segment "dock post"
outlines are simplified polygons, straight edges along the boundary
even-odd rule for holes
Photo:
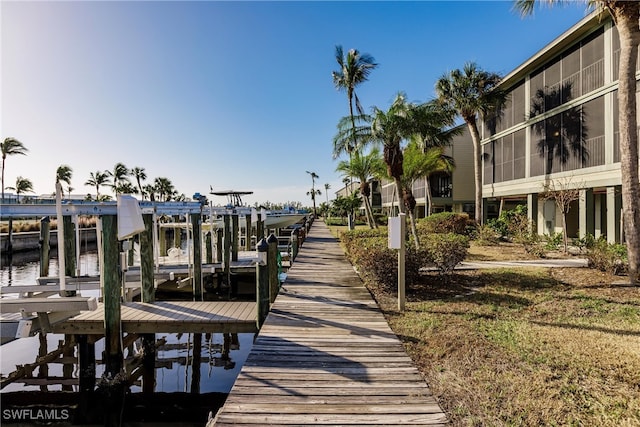
[[[154,392],[155,384],[155,361],[156,357],[155,334],[151,333],[147,334],[142,334],[143,358],[143,379],[142,390],[143,394],[149,395]]]
[[[11,255],[12,253],[13,233],[13,218],[10,217],[8,221],[8,237],[6,242],[6,246],[4,249],[6,250],[7,254]]]
[[[269,285],[267,259],[269,245],[264,239],[260,239],[256,246],[259,257],[259,262],[256,263],[256,277],[257,319],[257,326],[260,328],[267,316],[269,309]]]
[[[273,304],[277,296],[279,289],[278,265],[277,261],[278,251],[278,239],[272,232],[267,239],[268,249],[268,256],[267,264],[268,268],[269,284],[269,291],[270,303]]]
[[[191,394],[200,394],[201,372],[201,366],[202,344],[202,333],[194,333],[193,340],[192,372],[192,376],[190,390]]]
[[[173,247],[180,248],[181,248],[181,229],[177,227],[172,227],[173,233]],[[173,218],[174,223],[178,223],[180,220],[180,215],[174,215]]]
[[[120,266],[119,243],[117,239],[117,215],[106,215],[102,217],[103,240],[104,297],[105,353],[105,368],[100,387],[105,397],[104,414],[104,426],[115,426],[120,424],[119,415],[121,411],[124,397],[126,380],[123,370],[123,362],[121,322],[121,293],[122,283],[121,279],[122,271]]]
[[[153,214],[143,214],[143,221],[146,229],[139,235],[140,243],[140,264],[142,289],[141,298],[142,302],[153,303],[155,299],[154,272],[154,267],[153,228]]]
[[[208,265],[209,264],[213,263],[213,256],[211,244],[212,238],[212,233],[213,232],[209,231],[205,234],[205,245],[206,249],[205,256],[205,261]]]
[[[250,251],[251,249],[251,234],[252,227],[251,218],[251,214],[246,214],[245,217],[245,251]]]
[[[190,215],[191,224],[192,226],[193,248],[193,292],[195,301],[202,301],[203,294],[202,285],[202,257],[201,226],[201,214],[195,213]]]
[[[224,235],[223,254],[224,276],[226,282],[228,286],[231,286],[230,279],[231,245],[231,215],[225,213],[224,218]]]
[[[91,403],[93,400],[93,394],[95,390],[96,380],[95,344],[89,340],[87,335],[77,335],[78,348],[79,380],[79,407],[78,405],[79,418],[81,422],[87,422],[92,418],[90,414],[92,410]]]
[[[291,247],[291,263],[294,261],[297,256],[298,250],[298,229],[294,229],[291,235],[292,242]]]
[[[259,214],[257,223],[256,224],[256,245],[257,247],[257,242],[264,238],[264,222],[262,218],[261,219],[261,214]]]
[[[40,236],[39,243],[40,265],[40,277],[47,277],[49,274],[50,252],[50,216],[46,216],[40,219]]]
[[[162,228],[162,227],[159,221],[159,250],[160,256],[166,256],[167,254],[166,240],[167,236],[166,237],[167,232],[166,228]]]
[[[216,262],[220,263],[223,259],[223,237],[224,233],[223,229],[217,229],[216,252]]]
[[[232,238],[232,258],[231,256],[232,261],[238,261],[239,237],[239,217],[237,213],[232,216],[232,230],[231,234]]]
[[[63,216],[64,251],[65,263],[65,270],[64,274],[69,277],[76,277],[76,245],[75,226],[71,216]]]

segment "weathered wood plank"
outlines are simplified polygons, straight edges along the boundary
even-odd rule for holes
[[[280,291],[224,406],[214,420],[216,426],[271,425],[445,425],[447,419],[425,382],[368,292],[346,260],[336,241],[332,238],[324,225],[313,229],[288,274],[288,278]]]

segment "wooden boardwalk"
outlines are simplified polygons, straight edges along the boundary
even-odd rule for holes
[[[443,425],[448,421],[428,387],[350,264],[324,223],[315,222],[265,322],[224,406],[210,423],[220,427],[231,425]]]
[[[158,301],[154,303],[127,302],[122,304],[121,316],[123,332],[132,333],[202,333],[253,332],[257,331],[256,303],[236,301],[206,302]],[[52,325],[53,333],[78,334],[104,334],[104,304],[100,303],[97,310],[84,312],[65,321]]]

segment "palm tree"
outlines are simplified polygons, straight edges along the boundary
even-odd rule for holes
[[[619,81],[618,87],[619,119],[619,144],[621,164],[623,216],[624,228],[629,264],[629,279],[632,284],[637,284],[640,280],[640,201],[640,179],[638,165],[639,154],[637,129],[636,80],[636,65],[640,40],[640,8],[637,2],[620,0],[586,0],[588,6],[597,6],[608,11],[616,25],[619,34],[620,44]],[[524,16],[532,13],[536,0],[515,0],[515,6]],[[559,0],[544,0],[550,4],[559,3]]]
[[[171,197],[175,191],[175,189],[173,185],[169,179],[164,177],[159,177],[154,179],[154,185],[155,193],[158,195],[159,201],[167,201],[171,199]]]
[[[137,194],[138,190],[132,183],[128,182],[123,182],[118,185],[115,189],[116,194]]]
[[[378,228],[373,215],[369,197],[371,193],[370,180],[381,176],[384,172],[384,163],[377,148],[373,148],[369,154],[362,154],[358,151],[354,151],[353,155],[350,161],[341,161],[336,168],[336,171],[340,172],[349,177],[354,177],[358,179],[360,183],[359,191],[363,198],[367,222],[370,228]]]
[[[61,165],[57,168],[56,173],[56,183],[60,182],[64,182],[68,185],[70,185],[73,173],[73,169],[70,166],[66,165]]]
[[[156,200],[155,196],[156,190],[154,185],[152,184],[147,184],[142,187],[142,191],[143,191],[142,195],[143,199],[147,196],[148,196],[150,201],[154,201]]]
[[[411,134],[411,127],[410,110],[412,106],[406,102],[406,96],[400,92],[394,100],[387,113],[374,106],[374,111],[373,120],[371,126],[371,134],[375,141],[382,143],[384,147],[384,161],[387,166],[387,175],[395,182],[395,189],[398,195],[402,195],[403,154],[401,144],[402,140]],[[405,208],[403,203],[399,203],[399,209],[401,213],[405,213]]]
[[[0,145],[0,149],[2,153],[2,170],[1,181],[2,187],[1,191],[2,195],[1,201],[4,202],[5,176],[5,163],[7,155],[14,155],[18,154],[22,155],[26,155],[28,150],[21,142],[16,139],[12,137],[7,137]]]
[[[456,111],[466,123],[472,138],[474,149],[475,203],[475,219],[477,223],[482,223],[482,163],[480,139],[480,135],[477,122],[504,104],[506,97],[505,93],[497,87],[501,80],[501,75],[482,70],[473,61],[465,64],[462,70],[457,69],[443,75],[436,83],[436,88],[440,101]]]
[[[316,206],[316,195],[321,195],[321,191],[320,189],[316,189],[312,187],[313,188],[305,193],[309,196],[311,196],[313,205],[314,213],[314,217],[317,217]]]
[[[332,187],[331,186],[329,183],[325,183],[324,185],[326,200],[327,206],[329,206],[328,194],[328,190]]]
[[[312,181],[312,186],[311,193],[307,192],[307,195],[311,194],[313,205],[314,217],[318,218],[317,217],[317,213],[315,200],[315,196],[316,194],[320,195],[321,194],[320,190],[315,191],[315,180],[320,177],[314,172],[310,171],[306,171],[306,173],[310,174]]]
[[[17,202],[20,203],[20,194],[29,192],[33,192],[33,186],[32,182],[28,179],[18,176],[14,187],[6,187],[7,189],[15,191],[17,198]]]
[[[143,189],[141,183],[142,181],[146,180],[147,177],[145,169],[141,167],[135,167],[130,170],[131,174],[136,180],[139,192],[144,201],[144,194]]]
[[[365,114],[360,101],[355,91],[356,87],[367,80],[372,70],[376,68],[378,64],[372,56],[366,53],[361,53],[355,49],[350,49],[345,56],[341,45],[335,47],[335,57],[340,69],[332,72],[333,81],[336,88],[340,91],[346,91],[349,103],[349,116],[351,120],[354,133],[353,138],[353,146],[346,148],[349,155],[358,144],[355,138],[354,103],[358,114]]]
[[[112,178],[112,182],[111,186],[115,193],[118,194],[118,189],[122,184],[130,182],[128,177],[130,173],[129,169],[122,163],[118,162],[114,167],[113,171],[107,171]]]
[[[96,189],[96,201],[100,201],[100,190],[99,192],[100,187],[108,185],[109,181],[109,177],[110,173],[107,171],[101,172],[103,171],[96,171],[95,173],[93,172],[90,173],[90,178],[83,184],[85,185],[94,186]]]

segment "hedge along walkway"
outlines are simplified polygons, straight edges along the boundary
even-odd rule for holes
[[[224,406],[213,421],[217,426],[238,425],[444,425],[447,419],[425,382],[388,325],[380,310],[344,255],[343,251],[324,223],[317,221],[312,228],[265,322]]]

